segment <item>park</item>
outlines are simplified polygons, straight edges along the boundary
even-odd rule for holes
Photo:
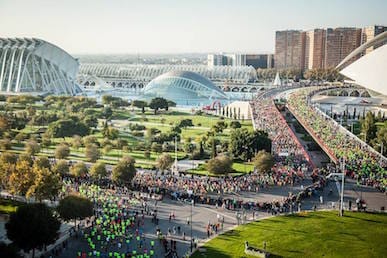
[[[348,193],[352,191],[356,182],[350,180],[346,185],[346,210],[344,218],[338,216],[340,193],[335,190],[335,182],[327,179],[328,170],[312,168],[299,150],[284,160],[271,154],[274,150],[277,154],[282,146],[272,142],[273,136],[262,130],[253,130],[253,121],[238,116],[239,110],[224,108],[220,111],[180,108],[164,98],[155,98],[149,101],[136,100],[129,103],[121,98],[103,95],[100,103],[92,98],[19,95],[15,96],[0,96],[2,112],[0,117],[1,149],[0,163],[2,198],[0,204],[3,238],[8,241],[0,249],[10,257],[19,257],[20,250],[32,257],[51,256],[64,258],[71,257],[189,257],[248,257],[244,251],[245,243],[275,257],[290,257],[345,256],[345,246],[357,246],[350,248],[352,257],[375,257],[386,250],[381,241],[385,235],[386,214],[359,213],[363,205]],[[265,108],[255,108],[270,126],[266,130],[284,137],[286,144],[297,149],[295,136],[284,130],[286,122],[274,104],[257,98],[256,103],[262,102]],[[363,188],[364,196],[371,196],[377,201],[369,207],[381,207],[380,198],[383,194],[369,186]],[[311,137],[303,130],[303,137]],[[357,207],[350,207],[356,201]],[[372,229],[363,233],[364,228]]]

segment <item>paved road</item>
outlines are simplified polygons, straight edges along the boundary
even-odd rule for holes
[[[191,214],[191,204],[178,201],[174,201],[167,198],[157,204],[159,222],[159,226],[164,235],[171,228],[181,226],[181,234],[172,234],[172,238],[176,239],[177,243],[177,251],[180,258],[190,249],[190,226],[186,223]],[[192,210],[192,219],[193,223],[192,232],[193,237],[201,243],[207,241],[207,236],[206,227],[208,223],[215,223],[218,216],[224,217],[224,231],[238,224],[237,223],[235,211],[225,210],[221,208],[217,209],[213,206],[197,204]],[[367,203],[367,208],[371,210],[379,210],[382,206],[387,207],[387,196],[369,187],[357,187],[354,181],[347,180],[345,186],[345,208],[348,208],[348,201],[352,200],[352,208],[354,208],[356,199],[362,197]],[[278,186],[266,188],[257,193],[251,192],[243,192],[239,194],[231,194],[227,196],[238,200],[262,202],[275,200],[280,200],[291,192],[296,193],[311,182],[306,179],[301,185],[278,187]],[[304,201],[301,208],[309,210],[315,205],[320,209],[331,209],[334,202],[334,208],[338,209],[339,205],[339,196],[335,182],[331,181],[325,189],[317,195],[310,198]],[[70,238],[69,244],[66,250],[56,257],[67,258],[71,258],[76,257],[77,252],[87,247],[87,243],[83,239]],[[143,230],[147,239],[156,239],[155,231],[157,226],[151,222],[150,216],[145,216],[145,222]],[[158,241],[156,240],[155,248],[157,257],[164,257],[164,253]],[[5,240],[4,220],[0,220],[0,239]],[[257,212],[255,219],[271,216],[266,212]],[[247,220],[251,221],[253,216],[251,211],[247,211]],[[169,221],[169,215],[172,211],[176,216],[175,220]],[[65,224],[62,228],[62,234],[64,234],[64,230],[70,226]],[[156,202],[150,201],[149,203],[150,207],[154,207]],[[319,195],[323,195],[323,202],[321,205]],[[186,241],[182,237],[182,232],[186,233]]]
[[[180,258],[190,250],[190,225],[187,225],[187,219],[191,214],[191,204],[172,200],[166,198],[162,201],[157,203],[157,207],[160,220],[159,226],[164,235],[171,228],[181,226],[181,234],[172,234],[172,238],[177,240],[177,251]],[[192,232],[193,237],[201,243],[207,240],[207,236],[206,227],[208,223],[216,223],[218,216],[224,217],[224,231],[233,227],[237,224],[235,211],[226,210],[212,206],[198,204],[192,208],[192,219],[193,223]],[[292,187],[288,186],[282,187],[272,187],[265,189],[258,193],[244,192],[240,194],[234,195],[235,199],[247,201],[257,201],[259,202],[270,201],[274,199],[280,200],[291,192],[298,192],[311,181],[307,180],[303,184],[299,184]],[[333,207],[338,210],[339,204],[339,194],[337,190],[335,182],[330,182],[326,188],[321,193],[306,200],[302,204],[302,210],[311,210],[315,204],[320,209],[330,209]],[[367,202],[369,209],[379,209],[382,205],[387,206],[387,196],[369,187],[362,187],[362,196]],[[66,251],[62,253],[59,257],[64,258],[74,257],[77,251],[87,246],[86,241],[72,238]],[[354,208],[356,199],[360,193],[352,189],[357,186],[352,182],[347,182],[345,189],[345,207],[347,210],[349,199],[353,203],[352,208]],[[145,223],[143,227],[144,232],[147,239],[156,239],[155,233],[156,225],[152,223],[150,217],[145,216]],[[164,257],[164,253],[158,241],[156,240],[155,248],[157,257]],[[257,212],[254,219],[271,216],[271,214],[264,212]],[[247,220],[252,222],[253,216],[251,211],[247,211]],[[177,218],[169,222],[169,215],[172,211]],[[319,195],[323,195],[323,203],[320,203]],[[154,206],[155,201],[150,201],[149,205]],[[186,241],[182,237],[183,231],[186,235]],[[214,237],[215,235],[209,236]]]

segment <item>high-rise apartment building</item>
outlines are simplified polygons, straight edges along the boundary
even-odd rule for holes
[[[326,39],[326,30],[322,29],[315,29],[313,30],[307,31],[305,37],[305,56],[304,69],[313,69],[322,68],[324,67]]]
[[[375,25],[373,26],[369,26],[365,27],[362,29],[362,33],[361,44],[363,44],[368,41],[372,39],[381,33],[387,31],[387,26]],[[363,54],[363,55],[367,54],[377,48],[387,43],[387,42],[383,42],[381,43],[371,47],[367,48]]]
[[[296,30],[276,31],[275,50],[275,67],[279,69],[286,69],[290,68],[303,69],[324,69],[336,67],[342,60],[354,50],[362,44],[362,38],[371,38],[384,31],[386,27],[380,26],[372,26],[364,29],[356,28],[339,28],[315,29],[305,32]],[[358,56],[353,58],[350,62],[356,60]]]
[[[305,32],[297,30],[287,30],[285,31],[276,31],[275,42],[275,60],[274,58],[275,67],[279,69],[285,69],[290,68],[301,69],[305,68],[304,67],[305,56],[304,58],[305,50]]]
[[[357,28],[337,28],[333,29],[329,27],[326,31],[326,36],[325,57],[324,64],[322,68],[333,68],[337,66],[341,61],[361,44],[361,29]],[[354,60],[350,60],[353,61],[359,57],[354,57]]]

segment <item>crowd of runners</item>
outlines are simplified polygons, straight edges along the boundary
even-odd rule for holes
[[[319,139],[321,144],[325,145],[328,150],[336,157],[338,161],[345,162],[345,169],[347,176],[357,179],[359,183],[376,187],[382,191],[385,191],[387,186],[387,165],[386,158],[383,157],[368,145],[363,142],[346,130],[333,120],[308,103],[310,98],[319,88],[306,88],[290,94],[288,101],[288,108],[297,116],[301,123],[313,132],[315,137]]]

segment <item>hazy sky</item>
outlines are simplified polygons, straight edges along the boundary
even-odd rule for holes
[[[0,37],[37,37],[53,43],[73,54],[95,53],[167,53],[190,52],[247,52],[254,53],[274,51],[274,42],[275,30],[294,29],[308,29],[319,27],[360,26],[378,24],[387,25],[387,0],[381,0],[23,0],[0,0]]]

